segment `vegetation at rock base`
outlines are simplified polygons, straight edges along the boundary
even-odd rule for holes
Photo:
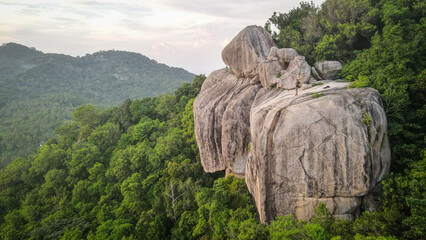
[[[336,58],[346,62],[342,76],[354,82],[357,87],[375,87],[381,94],[388,117],[388,135],[392,149],[392,170],[383,182],[382,206],[378,212],[362,212],[355,220],[340,220],[332,218],[328,209],[322,204],[318,205],[310,222],[296,221],[291,215],[279,217],[269,225],[260,224],[253,201],[243,180],[230,176],[224,178],[222,173],[210,174],[203,172],[194,135],[192,104],[205,78],[197,75],[192,83],[185,83],[173,94],[124,101],[121,106],[102,110],[91,105],[78,106],[72,115],[73,120],[56,128],[54,137],[47,140],[34,156],[16,159],[0,171],[0,239],[335,239],[424,239],[426,235],[426,204],[425,91],[425,63],[424,59],[425,33],[425,5],[424,1],[406,0],[369,1],[361,0],[327,0],[319,7],[307,2],[286,14],[274,13],[268,24],[273,24],[281,31],[273,35],[279,47],[292,47],[313,61],[326,58]]]
[[[0,172],[0,203],[1,207],[0,232],[1,239],[209,239],[331,239],[334,235],[346,239],[374,239],[379,236],[395,235],[394,227],[386,225],[388,215],[394,220],[397,209],[387,215],[366,212],[354,221],[341,221],[333,219],[323,204],[318,207],[316,215],[310,223],[295,220],[291,215],[278,218],[269,226],[259,223],[254,204],[243,179],[236,179],[232,175],[225,178],[220,174],[207,174],[202,169],[194,136],[194,126],[192,104],[204,80],[205,76],[196,76],[192,84],[184,84],[172,95],[161,95],[157,97],[131,101],[127,100],[119,107],[103,110],[87,105],[78,107],[73,114],[73,121],[56,129],[57,136],[48,140],[34,157],[16,159]],[[388,182],[385,188],[391,190],[398,182]],[[392,207],[395,195],[391,195],[387,200]],[[414,171],[412,177],[418,177]],[[390,237],[382,239],[395,239]]]
[[[120,105],[127,98],[133,99],[147,97],[151,97],[177,89],[182,83],[191,81],[194,75],[182,69],[169,67],[158,63],[140,54],[121,51],[103,51],[79,57],[74,57],[58,54],[45,54],[32,48],[13,43],[8,43],[0,47],[0,169],[17,157],[25,157],[35,152],[45,141],[54,136],[54,129],[70,119],[74,109],[83,104],[91,104],[102,108]]]

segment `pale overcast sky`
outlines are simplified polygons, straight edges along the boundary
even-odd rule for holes
[[[49,53],[61,53],[74,56],[83,55],[101,50],[122,50],[140,53],[167,65],[183,68],[191,72],[198,74],[202,73],[208,75],[211,71],[224,67],[221,57],[221,52],[224,46],[241,30],[248,25],[258,25],[263,26],[274,11],[281,12],[286,12],[299,5],[300,0],[148,0],[103,1],[81,0],[5,0],[0,0],[0,44],[11,42],[22,44]],[[320,4],[323,0],[317,0],[313,3]]]

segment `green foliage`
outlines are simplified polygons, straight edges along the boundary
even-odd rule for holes
[[[327,240],[331,239],[331,235],[322,227],[318,224],[314,224],[312,223],[304,226],[304,230],[306,235],[309,239],[322,240]]]
[[[127,101],[120,107],[102,111],[90,105],[78,107],[73,114],[74,121],[57,129],[58,136],[46,142],[35,156],[27,159],[18,159],[0,172],[1,236],[6,239],[18,238],[51,239],[195,239],[202,237],[217,239],[267,239],[268,233],[265,226],[259,223],[253,203],[244,181],[233,177],[214,179],[203,171],[200,162],[194,134],[193,103],[205,77],[197,76],[192,84],[185,84],[173,95],[164,95],[151,99]]]
[[[362,122],[368,127],[366,128],[370,128],[370,127],[372,120],[369,114],[365,112],[363,113]]]
[[[399,229],[396,221],[394,213],[384,211],[380,211],[376,213],[371,213],[367,211],[362,213],[360,217],[354,220],[345,220],[333,218],[331,212],[327,209],[325,204],[321,203],[314,209],[314,215],[309,223],[302,221],[295,222],[294,216],[290,215],[279,217],[268,227],[271,239],[320,239],[333,240],[346,239],[350,240],[359,239],[397,239],[392,235],[398,234]]]
[[[311,223],[320,225],[320,226],[328,231],[330,231],[331,228],[335,221],[335,220],[332,216],[331,212],[327,209],[326,205],[322,203],[321,203],[317,205],[318,206],[314,209],[314,213],[315,213],[311,220]]]
[[[313,84],[312,82],[312,87],[317,86],[323,85],[323,83],[321,82],[314,82]]]
[[[78,66],[67,56],[50,55],[42,63],[37,61],[43,53],[13,45],[8,46],[19,56],[25,56],[28,62],[23,65],[6,61],[0,64],[0,112],[6,119],[14,116],[12,110],[18,105],[27,111],[33,109],[46,109],[49,104],[58,102],[56,110],[45,114],[56,120],[55,137],[45,141],[36,155],[16,159],[0,171],[0,238],[5,239],[335,239],[361,240],[366,239],[424,239],[426,230],[426,181],[426,168],[424,87],[426,72],[424,68],[424,2],[415,0],[399,1],[327,0],[319,8],[311,3],[305,3],[285,14],[274,13],[267,25],[274,24],[281,31],[273,37],[281,47],[295,47],[302,54],[312,54],[311,62],[318,59],[334,58],[350,62],[344,66],[343,76],[352,81],[351,87],[374,87],[381,93],[387,116],[394,170],[383,182],[382,207],[376,212],[362,212],[358,218],[351,220],[334,219],[324,203],[317,206],[310,222],[296,221],[292,215],[278,217],[267,226],[259,222],[253,201],[244,180],[229,176],[225,179],[218,174],[208,174],[203,171],[194,135],[193,103],[206,76],[196,76],[193,82],[183,84],[175,93],[133,100],[125,100],[121,106],[104,110],[92,105],[82,105],[70,95],[53,95],[57,88],[50,89],[52,95],[34,103],[37,98],[27,87],[15,86],[7,76],[16,76],[19,84],[27,80],[30,88],[39,90],[72,72]],[[103,67],[102,63],[110,60],[126,62],[125,54],[117,59],[111,56],[122,52],[104,52],[81,58],[88,71]],[[14,96],[4,89],[26,93],[25,102],[15,105]],[[0,149],[3,155],[18,145],[5,145],[6,134],[2,131]],[[111,77],[94,74],[86,77],[108,84]],[[94,93],[94,89],[85,90],[89,86],[79,82],[81,87],[75,92]],[[362,120],[367,126],[371,125],[372,117],[363,112]],[[70,61],[69,68],[60,67],[56,58]],[[0,56],[12,57],[11,52],[0,48]],[[62,114],[73,120],[61,126]],[[58,68],[61,72],[53,76],[44,73]],[[44,76],[40,84],[29,76]],[[5,120],[5,126],[16,128],[15,123]],[[86,97],[100,98],[98,93]],[[314,93],[312,97],[322,97],[320,93]],[[70,106],[70,111],[63,110],[63,106]],[[26,119],[24,115],[17,113],[18,118]],[[122,77],[124,72],[114,69]],[[33,123],[39,118],[29,118]],[[92,57],[96,64],[90,65]],[[119,83],[110,83],[117,88]]]
[[[18,157],[25,157],[33,153],[50,138],[54,137],[54,130],[65,122],[77,117],[76,121],[85,114],[90,114],[90,111],[101,111],[96,108],[104,108],[119,104],[127,99],[122,106],[108,111],[113,111],[114,119],[122,131],[126,131],[129,126],[137,123],[130,118],[132,99],[146,97],[151,97],[177,89],[183,82],[189,82],[194,75],[182,69],[172,68],[154,61],[140,54],[120,51],[103,51],[81,57],[74,57],[56,54],[47,54],[13,43],[9,43],[0,46],[0,169]],[[86,118],[90,125],[103,120],[105,114],[98,115],[99,119]],[[91,107],[79,107],[78,111],[73,111],[82,104],[91,104]],[[145,111],[149,112],[151,106],[147,105]],[[154,120],[156,116],[146,115]]]
[[[338,49],[338,45],[337,45],[341,37],[340,35],[335,36],[333,35],[326,34],[316,45],[314,49],[315,52],[317,57],[316,60],[336,59],[336,54]]]
[[[145,139],[150,139],[151,135],[159,130],[160,125],[160,121],[158,119],[154,120],[152,120],[148,117],[144,117],[144,118],[140,120],[139,124],[135,126],[133,130],[133,134],[134,138],[138,141],[142,141]],[[155,140],[155,137],[154,139],[151,140]]]
[[[312,94],[313,98],[318,98],[324,96],[324,94],[322,93],[315,92],[313,93]]]
[[[279,47],[290,47],[296,49],[298,53],[305,56],[309,64],[319,60],[331,60],[335,59],[345,61],[354,57],[354,50],[364,49],[370,45],[370,38],[377,29],[376,24],[379,11],[375,6],[372,6],[368,0],[327,0],[321,4],[321,8],[312,3],[302,2],[299,7],[293,9],[288,13],[274,13],[266,24],[266,28],[270,30],[271,23],[280,31],[277,33],[273,32],[272,36]]]
[[[359,76],[359,78],[357,80],[350,83],[350,88],[361,88],[368,87],[370,85],[369,80],[369,78],[363,76]],[[349,80],[351,80],[351,77],[349,76],[346,78]]]
[[[392,158],[391,173],[384,182],[384,196],[382,200],[384,207],[377,213],[364,213],[355,222],[339,221],[334,223],[329,231],[334,235],[350,240],[356,235],[355,239],[374,239],[383,236],[396,236],[403,239],[423,239],[425,234],[424,193],[424,182],[419,177],[424,175],[423,161],[425,145],[425,88],[426,76],[424,51],[426,44],[425,6],[424,1],[414,0],[400,1],[396,0],[380,1],[354,0],[325,0],[319,8],[311,3],[305,3],[285,14],[274,13],[267,23],[267,27],[274,23],[280,33],[273,33],[273,37],[279,47],[292,47],[305,56],[310,64],[317,60],[334,59],[345,62],[341,76],[352,82],[349,87],[356,88],[371,87],[377,89],[380,93],[388,120],[388,128],[387,137],[390,141]],[[364,112],[361,120],[369,127],[373,119]]]
[[[367,237],[360,234],[358,234],[355,236],[355,240],[396,240],[398,239],[392,236],[383,237],[385,236],[376,237],[368,236]]]
[[[66,231],[62,237],[61,236],[60,240],[82,240],[83,238],[83,234],[80,229],[76,228],[73,230],[66,230]]]
[[[244,180],[235,178],[231,175],[225,179],[221,178],[215,181],[212,189],[202,189],[197,193],[196,198],[198,209],[198,221],[193,231],[193,236],[198,238],[217,239],[235,239],[247,237],[247,239],[261,239],[266,237],[266,232],[264,227],[255,220],[256,213],[246,186]],[[243,232],[249,226],[259,230],[259,232]]]
[[[303,226],[303,222],[296,222],[293,216],[291,215],[287,215],[285,216],[279,217],[274,221],[273,221],[269,227],[269,229],[270,235],[272,240],[285,240],[300,239],[304,239],[305,237]]]
[[[0,235],[2,239],[131,239],[163,239],[167,238],[184,239],[192,235],[192,228],[196,227],[198,206],[195,199],[198,189],[211,187],[213,180],[208,174],[204,173],[198,158],[198,149],[195,142],[192,106],[194,98],[197,95],[205,76],[197,76],[192,84],[185,84],[173,95],[166,95],[134,101],[127,100],[119,107],[102,111],[91,105],[85,105],[77,108],[73,114],[74,121],[58,128],[55,132],[58,136],[49,140],[41,147],[36,155],[27,159],[17,159],[0,171]],[[250,214],[255,214],[245,185],[228,180],[224,191],[230,191],[232,209],[237,209],[240,203],[249,204]],[[238,194],[244,189],[244,197]],[[242,221],[237,220],[236,229]]]
[[[239,229],[238,239],[241,240],[259,240],[268,239],[268,235],[267,228],[262,224],[258,224],[260,223],[252,218],[249,218],[241,223]]]
[[[411,164],[411,169],[404,175],[397,173],[391,174],[384,182],[384,194],[383,199],[384,209],[389,212],[393,212],[396,217],[395,224],[400,234],[403,233],[403,237],[407,239],[421,239],[426,231],[425,227],[426,221],[426,175],[426,150],[423,150],[423,159],[417,162]]]
[[[389,124],[389,137],[392,147],[393,167],[396,171],[400,171],[408,167],[409,163],[421,159],[421,152],[424,147],[424,139],[425,125],[423,121],[425,114],[424,108],[425,64],[424,53],[420,50],[425,48],[425,44],[424,4],[420,1],[382,1],[381,6],[381,19],[383,26],[382,32],[376,32],[371,41],[371,47],[358,53],[355,59],[343,67],[343,76],[350,80],[355,80],[350,86],[357,87],[373,87],[381,93]]]

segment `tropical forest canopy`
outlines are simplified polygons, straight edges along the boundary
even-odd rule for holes
[[[99,107],[108,107],[120,105],[127,98],[133,99],[154,96],[176,90],[182,83],[191,81],[194,75],[182,69],[160,64],[140,54],[121,51],[103,51],[81,57],[74,57],[57,54],[45,54],[32,48],[13,43],[8,43],[0,47],[0,169],[17,157],[25,157],[35,152],[45,141],[54,136],[54,129],[62,124],[67,120],[71,120],[71,114],[78,106],[89,103]]]
[[[279,217],[268,226],[260,223],[251,197],[243,180],[230,176],[224,179],[224,173],[208,174],[202,168],[195,139],[192,104],[205,78],[197,75],[191,84],[185,83],[173,94],[124,101],[121,106],[102,110],[91,105],[78,106],[72,115],[73,120],[55,129],[55,137],[48,139],[36,155],[15,160],[0,172],[0,235],[2,239],[335,239],[424,239],[426,235],[426,202],[425,95],[425,5],[423,1],[398,0],[375,1],[353,0],[326,0],[320,7],[306,2],[287,13],[274,13],[265,26],[275,25],[279,32],[272,34],[279,47],[292,47],[304,56],[311,56],[310,63],[324,59],[337,59],[345,63],[341,77],[353,82],[351,87],[373,87],[380,91],[388,119],[388,135],[392,148],[392,170],[383,182],[383,192],[380,210],[374,213],[364,212],[354,220],[335,220],[323,204],[318,206],[311,222],[297,221],[291,215]]]

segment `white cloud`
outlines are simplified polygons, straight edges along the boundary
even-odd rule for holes
[[[149,57],[172,66],[182,67],[195,73],[203,73],[207,74],[216,69],[224,66],[220,56],[222,48],[242,29],[248,25],[263,25],[274,11],[286,12],[297,6],[298,2],[290,0],[267,0],[263,1],[253,0],[215,0],[148,0],[104,1],[70,0],[57,1],[51,0],[33,0],[29,3],[21,0],[2,0],[0,4],[0,44],[6,42],[17,42],[47,52],[55,52],[73,55],[81,55],[101,50],[115,49],[139,52]]]

